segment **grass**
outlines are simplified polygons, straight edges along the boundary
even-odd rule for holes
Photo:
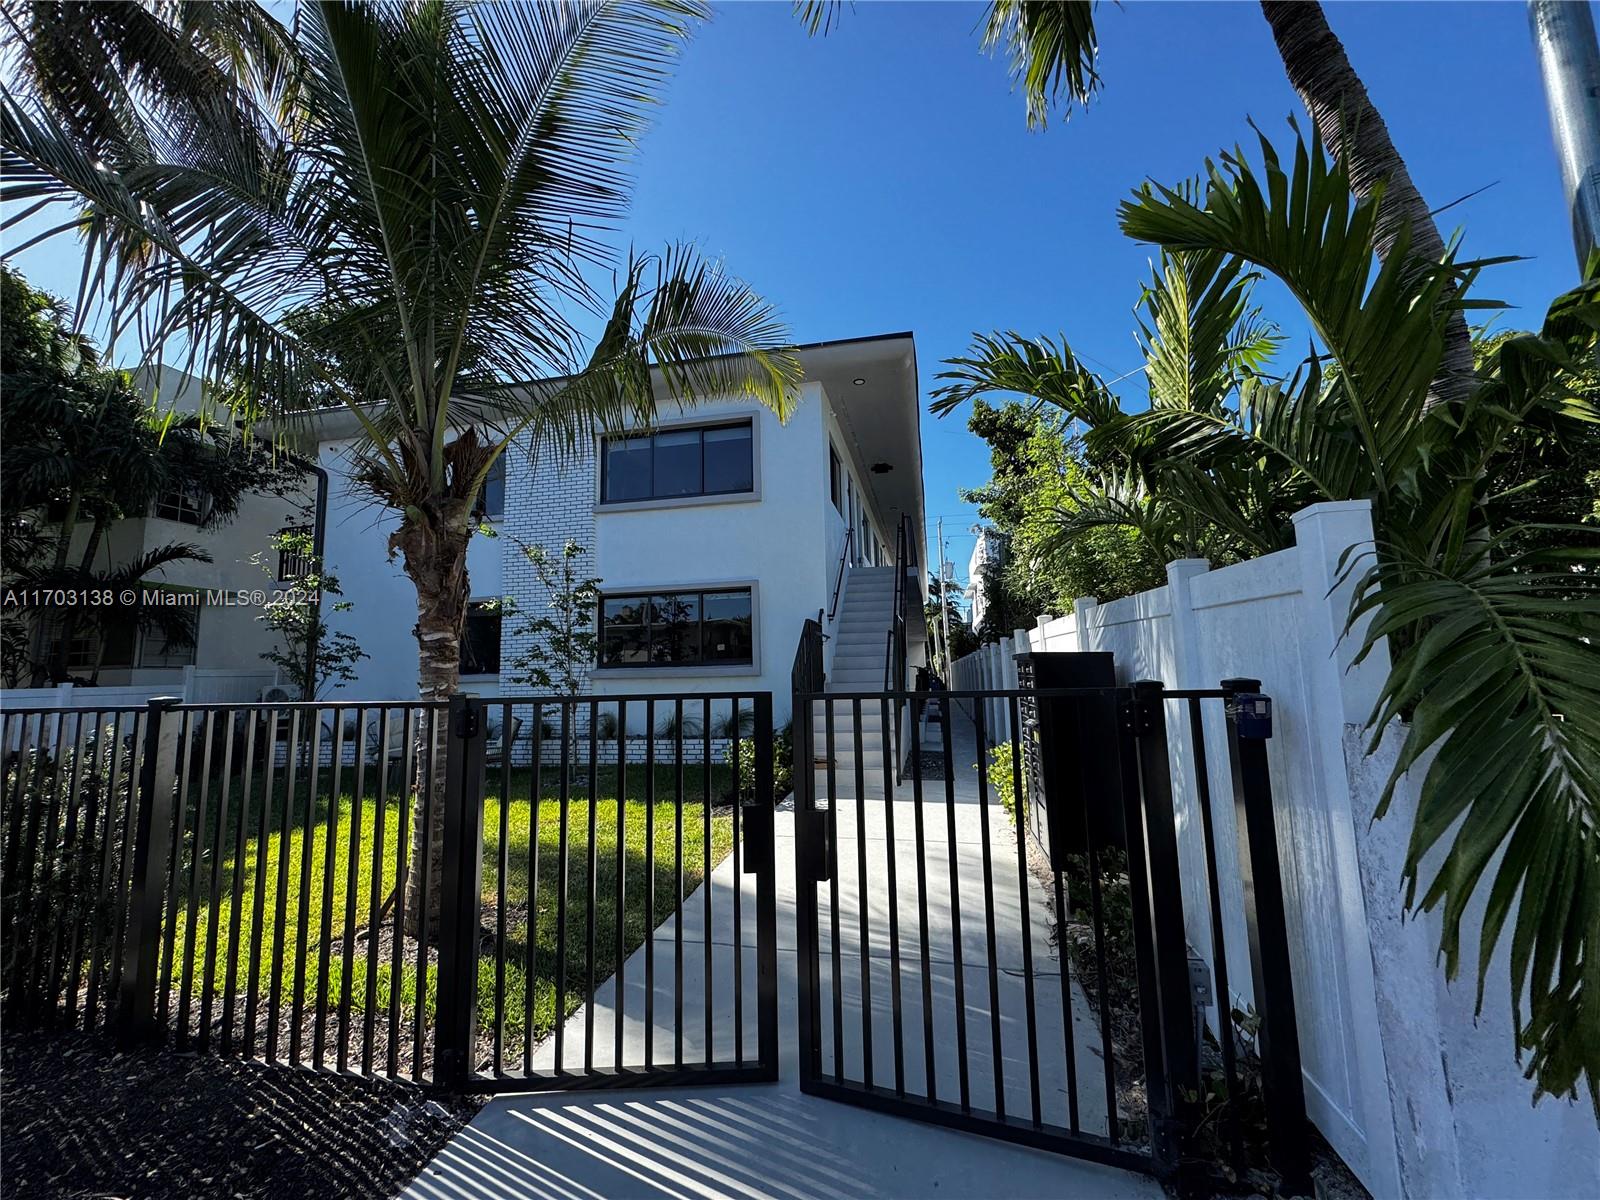
[[[358,798],[351,789],[321,787],[308,818],[303,784],[287,814],[281,770],[270,795],[259,780],[246,804],[240,786],[230,789],[226,814],[218,813],[221,787],[211,787],[200,839],[198,885],[191,896],[199,788],[191,782],[176,900],[168,930],[173,992],[186,984],[192,993],[186,1025],[198,1011],[207,974],[219,999],[230,971],[240,996],[249,988],[252,948],[260,938],[258,994],[263,1014],[272,991],[286,1009],[298,996],[309,1010],[320,1001],[334,1012],[346,997],[352,1013],[386,1013],[398,987],[403,1029],[416,1013],[418,982],[415,944],[406,942],[398,972],[386,938],[369,985],[366,931],[396,885],[398,846],[409,856],[409,817],[393,797],[380,806],[372,779]],[[530,1028],[535,1042],[584,1001],[591,976],[584,946],[588,911],[591,806],[588,786],[575,787],[567,808],[566,954],[558,963],[561,809],[551,768],[545,768],[535,834],[531,771],[513,770],[509,801],[502,810],[499,770],[491,769],[484,809],[483,886],[485,936],[480,945],[478,1000],[480,1025],[492,1029],[497,1001],[496,944],[505,954],[503,1005],[508,1056],[521,1047]],[[592,980],[602,984],[616,968],[616,886],[619,858],[627,886],[623,917],[623,954],[637,948],[646,938],[645,902],[649,825],[654,827],[653,913],[658,924],[679,907],[675,881],[674,786],[671,768],[657,768],[654,805],[645,802],[645,768],[629,766],[620,808],[615,768],[602,766],[595,773],[593,820],[595,949]],[[732,847],[731,816],[713,812],[708,856],[705,836],[704,771],[690,765],[684,769],[682,887],[687,895]],[[730,786],[726,767],[711,768],[712,800],[719,803]],[[424,1016],[433,1011],[437,972],[430,967],[422,996]],[[501,860],[505,862],[505,940],[498,939]],[[565,1010],[557,1014],[557,973],[565,969]],[[535,843],[538,885],[529,914]],[[267,806],[265,840],[259,839],[263,803]],[[529,938],[533,940],[533,974],[527,973]],[[394,928],[393,910],[383,917],[383,928]],[[237,923],[238,953],[229,954]]]

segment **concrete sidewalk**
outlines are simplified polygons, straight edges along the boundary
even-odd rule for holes
[[[813,1197],[1096,1197],[1159,1200],[1162,1189],[1146,1177],[805,1095],[797,1087],[794,815],[780,812],[777,823],[780,1080],[778,1084],[504,1096],[493,1099],[404,1192],[410,1198],[554,1197],[569,1200],[621,1197],[733,1197],[803,1200]],[[907,1089],[921,1091],[925,1077],[919,904],[928,914],[929,983],[936,1016],[935,1083],[941,1098],[956,1099],[954,904],[958,898],[970,1093],[974,1108],[993,1108],[995,1099],[982,848],[985,814],[992,843],[991,863],[1001,1035],[999,1049],[1007,1111],[1026,1115],[1030,1106],[1020,923],[1025,908],[1029,915],[1042,1112],[1049,1123],[1066,1123],[1065,1008],[1070,1009],[1081,1127],[1102,1134],[1107,1124],[1103,1064],[1091,1012],[1075,983],[1063,988],[1048,934],[1048,896],[1017,867],[1014,831],[998,804],[978,804],[973,729],[959,717],[953,724],[955,788],[930,780],[923,797],[926,897],[918,896],[914,808],[907,785],[893,808],[899,955],[888,954],[889,809],[884,799],[838,800],[841,1035],[846,1077],[862,1077],[861,896],[865,892],[875,1077],[892,1081],[895,1067],[889,980],[899,963]],[[729,859],[711,875],[714,1007],[710,1033],[723,1057],[732,1050],[733,889],[742,884],[745,992],[754,998],[754,878],[735,879]],[[698,891],[684,907],[686,1059],[704,1057],[704,895]],[[657,930],[656,1054],[671,1060],[671,959],[674,922]],[[625,1058],[643,1060],[643,946],[625,964]],[[824,1070],[833,1070],[831,912],[827,884],[821,894]],[[609,1062],[617,990],[608,982],[595,997],[595,1040]],[[568,1057],[581,1042],[585,1011],[581,1008],[567,1022]],[[747,1052],[756,1049],[752,999],[744,1023]],[[548,1039],[535,1062],[550,1066],[553,1039]],[[866,855],[866,888],[857,885],[862,849]]]

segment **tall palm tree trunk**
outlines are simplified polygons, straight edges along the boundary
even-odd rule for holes
[[[1365,198],[1381,184],[1385,185],[1378,212],[1375,240],[1378,257],[1387,259],[1403,229],[1410,227],[1409,255],[1420,263],[1439,263],[1447,250],[1428,207],[1415,186],[1381,116],[1351,64],[1340,40],[1329,27],[1321,4],[1311,0],[1262,0],[1261,6],[1272,33],[1289,80],[1314,121],[1327,151],[1345,163],[1355,193]],[[1448,317],[1443,358],[1428,397],[1428,406],[1464,398],[1474,372],[1471,340],[1463,315],[1457,310]]]
[[[419,698],[424,701],[445,700],[458,689],[460,649],[470,592],[466,566],[467,546],[472,533],[469,505],[461,500],[443,500],[429,511],[406,516],[390,540],[390,549],[402,555],[403,567],[416,589],[418,619],[413,631],[419,650]],[[430,939],[438,936],[442,879],[444,811],[448,724],[442,711],[431,721],[420,718],[417,726],[410,865],[406,889],[405,929],[413,938],[425,928]]]

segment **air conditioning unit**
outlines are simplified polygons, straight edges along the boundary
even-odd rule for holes
[[[282,703],[291,703],[296,702],[298,698],[293,690],[279,685],[265,687],[260,694],[260,702],[269,704]]]

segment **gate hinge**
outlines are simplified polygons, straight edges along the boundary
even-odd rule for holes
[[[1123,734],[1142,737],[1156,730],[1157,706],[1163,702],[1156,698],[1143,698],[1136,695],[1122,703],[1119,712],[1119,721]]]
[[[473,707],[462,707],[455,714],[453,734],[456,738],[467,739],[473,738],[478,735],[481,725],[479,714],[477,709]]]

